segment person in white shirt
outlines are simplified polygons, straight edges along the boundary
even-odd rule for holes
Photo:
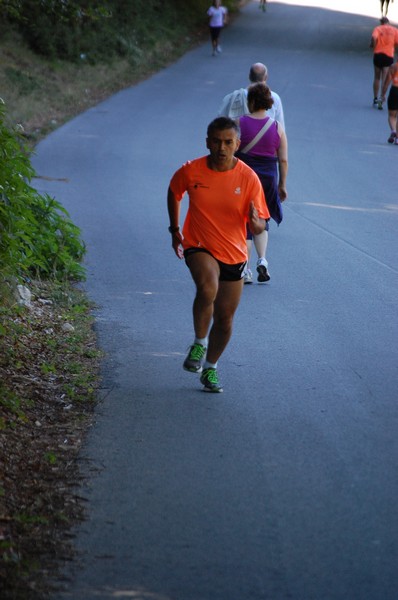
[[[219,53],[221,53],[221,47],[219,44],[219,39],[222,29],[227,22],[228,14],[228,9],[221,5],[221,0],[214,0],[212,6],[208,9],[207,14],[210,18],[209,25],[211,42],[212,46],[212,55],[215,56]]]
[[[244,115],[248,115],[250,111],[247,104],[247,96],[248,88],[241,88],[228,94],[224,97],[218,112],[218,116],[225,116],[233,119],[237,119]],[[267,115],[281,124],[284,130],[286,130],[282,102],[280,96],[275,92],[271,90],[271,94],[274,102],[271,108],[267,111]],[[249,80],[251,83],[267,83],[268,71],[266,66],[259,62],[252,65],[249,72]]]

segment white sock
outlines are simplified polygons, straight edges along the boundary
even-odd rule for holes
[[[201,345],[205,347],[207,347],[207,338],[199,338],[195,337],[194,343],[196,343]]]
[[[211,363],[207,361],[205,361],[203,367],[203,369],[213,368],[216,369],[217,367],[217,362],[215,363]]]

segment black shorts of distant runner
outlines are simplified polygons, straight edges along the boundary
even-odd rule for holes
[[[218,37],[219,39],[222,28],[223,27],[210,27],[210,32],[211,40],[214,41],[218,40]]]
[[[397,111],[398,109],[398,87],[396,86],[392,86],[389,93],[387,103],[388,110],[393,111]]]
[[[375,53],[373,57],[373,65],[381,69],[390,66],[393,64],[394,60],[393,58],[383,53]]]

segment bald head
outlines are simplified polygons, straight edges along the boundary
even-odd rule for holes
[[[249,73],[249,80],[253,83],[262,82],[266,82],[268,76],[267,67],[262,63],[254,63],[251,67]]]

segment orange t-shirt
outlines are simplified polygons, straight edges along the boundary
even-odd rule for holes
[[[207,156],[186,162],[173,176],[169,185],[177,201],[181,201],[186,191],[189,198],[189,205],[183,228],[183,248],[203,248],[210,252],[216,259],[227,264],[237,264],[247,260],[246,232],[250,201],[254,202],[260,218],[269,219],[270,215],[265,200],[263,189],[259,178],[251,168],[239,160],[233,169],[222,172],[211,170],[207,164]]]
[[[394,57],[395,46],[398,46],[398,29],[388,24],[384,24],[379,26],[375,28],[372,34],[372,38],[374,41],[374,45],[373,49],[375,54],[381,53],[386,55],[390,57]]]

